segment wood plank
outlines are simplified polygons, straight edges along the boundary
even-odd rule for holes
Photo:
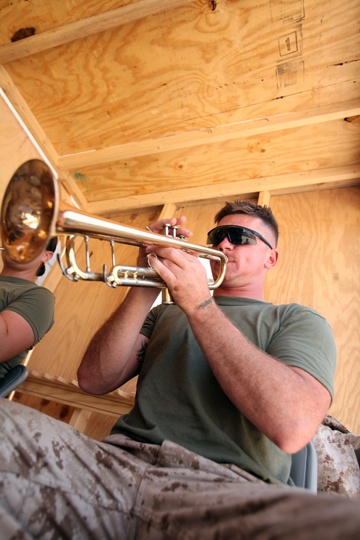
[[[211,128],[199,129],[153,139],[148,139],[97,150],[93,149],[88,151],[59,156],[59,165],[65,169],[69,169],[83,167],[125,159],[187,148],[239,138],[242,138],[296,128],[330,121],[360,115],[360,98],[348,102],[338,103],[304,111],[300,111],[265,117],[260,119],[240,121],[224,125],[215,126]]]
[[[57,419],[67,424],[70,420],[74,411],[74,408],[68,405],[50,400],[51,399],[41,398],[21,392],[14,391],[16,392],[12,401],[17,402],[34,409],[53,418]]]
[[[165,218],[174,217],[174,215],[176,211],[176,205],[173,203],[165,203],[163,207],[159,216],[158,219],[163,219]]]
[[[271,195],[270,191],[266,190],[267,191],[262,191],[259,193],[258,200],[257,204],[258,204],[262,206],[267,205],[265,206],[270,206],[270,203]]]
[[[99,412],[117,418],[122,414],[127,413],[134,403],[134,395],[129,393],[124,392],[120,389],[104,396],[93,396],[82,391],[78,386],[77,381],[68,382],[60,378],[52,377],[29,370],[28,378],[16,389],[16,392],[22,393],[44,399],[61,403],[77,408],[93,412]]]
[[[30,109],[4,68],[0,65],[0,92],[1,98],[7,106],[16,121],[39,155],[53,170],[55,175],[55,169],[58,158],[57,154],[51,143],[44,133]],[[5,126],[9,125],[6,122]]]
[[[1,170],[0,185],[0,201],[2,201],[4,193],[11,178],[17,168],[25,161],[29,159],[41,159],[41,155],[29,139],[10,109],[4,93],[0,90],[0,116],[1,120],[0,143],[0,166]],[[3,265],[1,260],[0,266]]]
[[[27,38],[13,43],[2,45],[0,48],[0,63],[3,64],[29,56],[94,34],[115,28],[122,25],[130,23],[149,16],[175,9],[194,0],[138,0],[130,4],[90,17],[79,20]]]
[[[89,212],[98,215],[122,211],[129,211],[142,208],[159,206],[168,203],[179,205],[199,201],[244,195],[248,196],[258,192],[267,191],[274,193],[279,193],[292,191],[297,192],[310,186],[319,189],[319,185],[326,184],[328,189],[333,184],[338,186],[342,184],[347,186],[359,184],[360,179],[360,164],[322,169],[272,176],[261,177],[218,184],[191,188],[160,192],[142,195],[135,195],[123,198],[96,202],[89,204]]]
[[[80,431],[84,433],[85,432],[90,420],[91,420],[92,412],[88,410],[80,409],[76,408],[71,416],[71,417],[68,423],[75,428]]]

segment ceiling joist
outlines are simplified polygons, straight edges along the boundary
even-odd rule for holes
[[[161,206],[165,204],[174,204],[178,206],[191,203],[196,203],[213,199],[220,199],[228,197],[237,197],[241,198],[262,192],[267,192],[273,194],[278,194],[308,190],[311,186],[315,189],[356,185],[360,176],[360,163],[336,168],[314,170],[291,174],[286,174],[269,177],[257,178],[206,186],[182,189],[128,197],[90,203],[88,207],[89,213],[99,215],[121,214],[141,208]]]
[[[97,150],[92,150],[74,154],[59,156],[59,166],[64,169],[71,169],[119,161],[125,159],[198,146],[206,144],[211,144],[231,139],[248,137],[321,123],[360,115],[360,99],[342,103],[338,103],[304,111],[287,113],[264,118],[221,125],[209,128],[185,132],[168,136],[129,143]]]

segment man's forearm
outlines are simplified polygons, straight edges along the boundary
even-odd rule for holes
[[[78,370],[78,378],[80,387],[89,393],[102,394],[113,390],[134,376],[137,368],[136,352],[135,348],[142,325],[158,293],[151,289],[141,289],[133,287],[122,303],[96,333],[90,342],[84,355]]]
[[[278,446],[291,453],[304,446],[314,433],[329,404],[329,394],[321,384],[303,370],[289,367],[256,347],[230,322],[213,301],[204,305],[200,305],[197,312],[192,312],[189,321],[195,336],[222,389],[237,408]]]

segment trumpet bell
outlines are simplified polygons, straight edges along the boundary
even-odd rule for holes
[[[227,258],[223,253],[215,249],[190,243],[176,237],[176,226],[173,236],[146,231],[94,216],[71,207],[64,207],[59,201],[57,182],[51,170],[45,162],[35,159],[26,162],[18,168],[12,177],[6,189],[1,208],[1,238],[3,247],[12,260],[22,263],[29,262],[42,253],[51,237],[60,234],[67,236],[65,253],[68,267],[64,268],[59,260],[63,275],[72,280],[102,281],[111,286],[144,286],[161,288],[166,293],[166,285],[155,272],[148,268],[134,267],[123,267],[117,264],[113,256],[113,268],[108,273],[105,267],[102,273],[92,273],[86,239],[90,237],[110,242],[114,256],[113,245],[115,242],[137,246],[159,245],[197,252],[199,257],[219,261],[220,268],[216,280],[208,280],[209,289],[214,289],[220,285],[225,275]],[[87,267],[85,271],[78,267],[74,243],[77,236],[81,236],[85,240]]]
[[[34,159],[23,163],[14,173],[7,187],[3,198],[1,210],[1,238],[3,247],[11,259],[18,262],[28,262],[34,259],[44,250],[52,232],[52,226],[56,212],[57,190],[57,185],[49,167],[42,160]]]

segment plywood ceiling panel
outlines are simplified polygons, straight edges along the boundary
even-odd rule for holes
[[[156,202],[156,193],[189,189],[189,196],[207,187],[254,179],[254,193],[264,177],[286,177],[303,172],[314,178],[330,178],[329,169],[333,169],[333,177],[348,183],[348,166],[359,163],[359,126],[356,118],[360,113],[359,70],[360,33],[358,28],[360,6],[357,0],[323,2],[319,0],[275,0],[163,1],[147,0],[99,3],[94,1],[53,2],[16,0],[10,4],[0,0],[0,61],[3,65],[0,81],[10,99],[19,103],[18,92],[26,105],[20,112],[35,135],[43,132],[59,169],[71,180],[67,185],[82,205],[104,204],[96,207],[98,211],[113,212],[120,201],[143,196],[140,205]],[[34,28],[34,35],[11,43],[11,39],[19,29]],[[53,46],[56,32],[59,45]]]

